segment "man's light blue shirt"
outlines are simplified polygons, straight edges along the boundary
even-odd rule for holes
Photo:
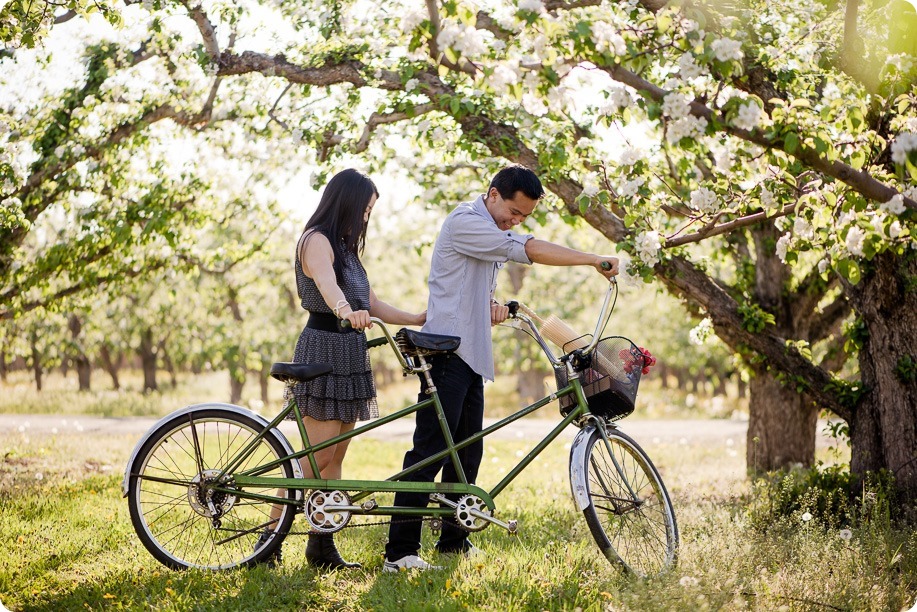
[[[489,380],[494,380],[494,366],[491,331],[491,303],[496,285],[497,273],[506,261],[532,264],[525,252],[525,242],[534,237],[500,229],[486,207],[482,195],[474,201],[460,204],[445,220],[435,244],[428,283],[429,289],[427,317],[423,332],[461,337],[461,344],[456,353],[477,373]]]

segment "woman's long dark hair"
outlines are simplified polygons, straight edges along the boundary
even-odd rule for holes
[[[320,232],[328,239],[334,252],[334,268],[337,280],[341,283],[344,264],[342,254],[347,250],[359,258],[364,249],[367,225],[364,221],[365,212],[373,195],[378,198],[379,193],[373,181],[366,175],[354,169],[346,169],[333,176],[325,188],[316,211],[304,227],[303,234],[312,230]],[[304,241],[300,241],[298,250],[304,248]]]

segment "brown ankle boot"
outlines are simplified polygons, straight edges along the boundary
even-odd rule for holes
[[[318,534],[310,533],[308,539],[306,550],[306,558],[309,565],[324,569],[332,569],[351,568],[358,569],[362,567],[360,563],[351,563],[344,560],[341,556],[334,543],[333,534]]]

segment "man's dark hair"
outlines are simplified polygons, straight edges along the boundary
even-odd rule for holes
[[[541,182],[535,173],[527,167],[518,164],[514,164],[504,168],[497,173],[490,184],[490,188],[495,188],[503,199],[511,200],[520,190],[524,195],[533,200],[540,200],[545,194]]]

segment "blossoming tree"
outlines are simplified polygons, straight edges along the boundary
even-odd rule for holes
[[[741,1],[727,6],[657,1],[527,0],[475,4],[457,0],[302,1],[248,2],[149,0],[121,9],[118,40],[87,49],[86,83],[52,105],[39,128],[22,109],[8,114],[14,127],[2,138],[28,144],[38,157],[31,165],[2,160],[4,215],[0,228],[0,279],[7,294],[16,289],[11,266],[31,224],[51,203],[74,194],[73,175],[79,164],[139,148],[155,160],[157,139],[182,133],[209,139],[227,157],[261,149],[282,165],[307,158],[328,169],[345,156],[360,155],[376,168],[401,167],[426,184],[431,203],[462,200],[507,159],[538,171],[563,217],[580,217],[633,256],[630,273],[661,282],[706,312],[708,326],[738,353],[754,372],[748,452],[753,468],[811,461],[817,409],[827,409],[850,425],[853,472],[888,469],[909,496],[917,495],[917,256],[913,239],[917,161],[917,93],[914,89],[914,9],[900,0],[866,11],[854,0],[845,3]],[[143,85],[114,86],[122,74],[142,75]],[[125,173],[134,191],[150,184]],[[188,191],[176,182],[163,193]],[[23,27],[6,30],[15,42]]]

